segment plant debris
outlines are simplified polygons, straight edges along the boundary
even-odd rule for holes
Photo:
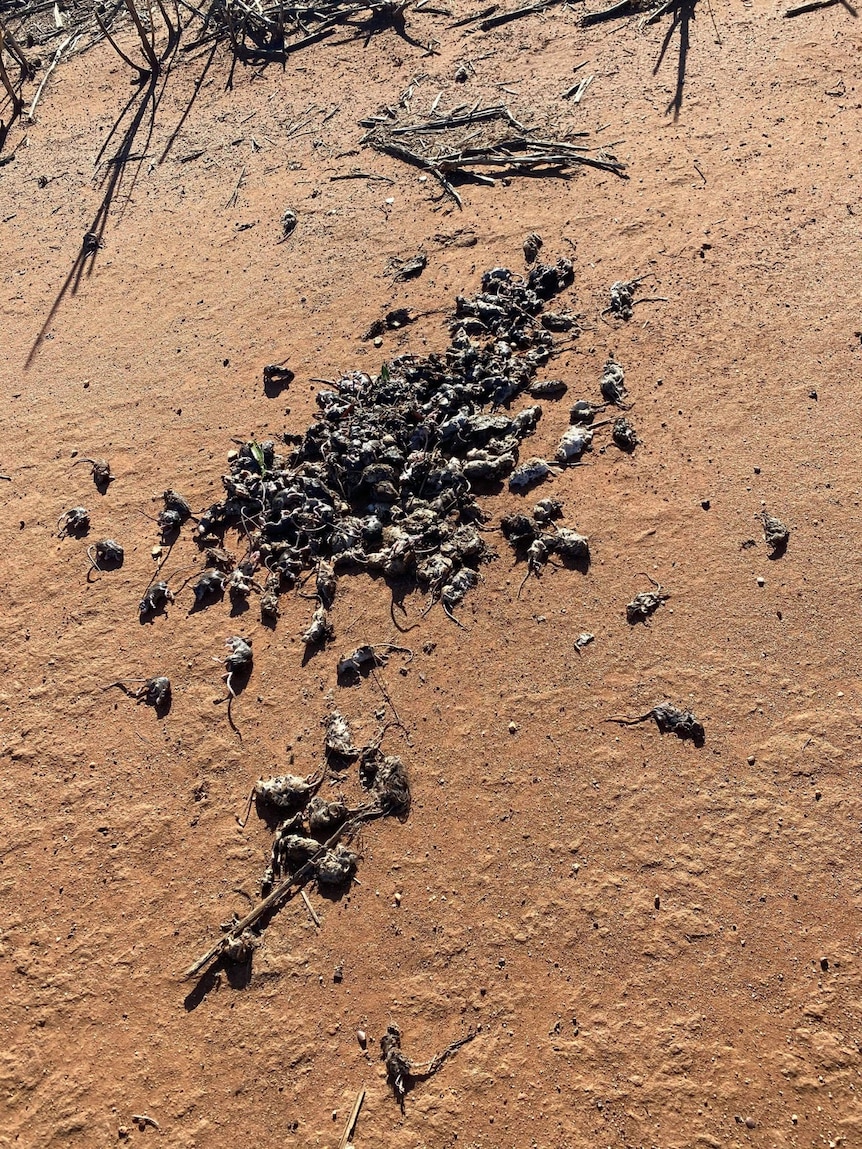
[[[655,706],[643,715],[632,717],[609,717],[603,721],[629,726],[639,724],[652,718],[655,722],[661,734],[672,733],[683,740],[691,740],[698,749],[705,744],[705,732],[703,726],[690,711],[682,710],[669,703],[662,703]]]
[[[486,169],[496,170],[500,176],[528,172],[566,176],[578,165],[591,166],[625,178],[625,165],[609,153],[572,140],[547,138],[548,133],[520,123],[504,104],[489,106],[460,105],[447,113],[431,111],[426,119],[417,119],[409,109],[388,107],[378,115],[360,121],[368,130],[361,143],[432,173],[446,193],[461,207],[461,199],[452,181],[465,176],[492,186],[495,182]],[[581,140],[588,134],[580,131],[575,138]]]

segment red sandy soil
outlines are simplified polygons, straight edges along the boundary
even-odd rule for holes
[[[386,30],[365,43],[347,33],[299,53],[284,70],[237,67],[228,91],[229,54],[178,56],[151,124],[145,120],[108,212],[103,247],[76,291],[61,291],[105,195],[106,164],[93,165],[131,92],[128,70],[105,43],[57,68],[12,163],[0,168],[3,435],[0,457],[2,608],[0,963],[5,1001],[0,1052],[0,1146],[101,1146],[160,1138],[172,1147],[336,1146],[358,1089],[368,1091],[352,1143],[396,1148],[862,1146],[860,1087],[860,474],[860,23],[841,5],[786,21],[776,3],[712,3],[692,23],[681,114],[673,116],[679,36],[654,71],[670,18],[642,31],[635,20],[581,30],[576,7],[528,17],[484,36],[448,29],[448,19],[408,11],[408,29],[441,45],[432,57]],[[358,883],[339,901],[308,891],[322,923],[318,930],[297,898],[271,920],[244,988],[226,975],[184,983],[177,975],[219,937],[219,924],[256,897],[272,834],[256,816],[241,831],[234,820],[257,776],[319,764],[322,720],[334,702],[368,739],[384,701],[373,679],[338,690],[335,662],[359,642],[395,640],[386,586],[363,576],[340,580],[334,644],[302,666],[300,634],[312,604],[288,594],[275,631],[229,616],[229,601],[188,616],[188,592],[149,626],[138,623],[137,601],[152,575],[159,492],[172,485],[200,508],[218,498],[231,439],[304,431],[313,417],[318,378],[447,345],[445,313],[497,263],[523,270],[522,239],[531,230],[577,265],[569,302],[587,329],[554,368],[575,397],[593,398],[608,353],[623,363],[642,444],[631,458],[609,448],[539,492],[564,498],[567,523],[591,538],[590,573],[548,568],[516,597],[523,572],[505,544],[461,609],[465,632],[434,609],[408,637],[417,657],[402,674],[394,657],[381,676],[411,736],[386,735],[411,770],[412,816],[365,829]],[[361,147],[358,122],[414,83],[413,108],[504,98],[517,114],[557,131],[590,129],[628,163],[628,181],[601,172],[462,187],[463,212],[413,169]],[[398,1107],[385,1081],[378,1039],[392,1021],[419,1062],[476,1027],[479,1035]],[[86,580],[85,542],[57,538],[57,516],[79,502],[90,508],[94,538],[113,536],[127,548],[123,569]],[[601,721],[667,700],[693,709],[707,729],[702,751],[645,725],[624,729]],[[253,634],[254,676],[233,709],[243,742],[227,726],[219,664],[226,636]],[[170,675],[175,701],[165,720],[104,686],[119,677]],[[642,304],[629,324],[600,320],[612,281],[638,276],[668,303]],[[673,595],[649,626],[627,627],[624,604],[647,584],[646,571]],[[410,306],[424,318],[375,347],[360,335],[391,306]],[[788,553],[770,563],[757,516],[764,504],[792,527]],[[568,402],[550,403],[527,454],[550,453],[568,419]],[[425,249],[429,263],[419,280],[394,286],[386,262]],[[264,395],[262,366],[287,359],[297,378],[277,399]],[[117,480],[99,497],[79,456],[107,456]],[[176,571],[197,559],[188,528],[169,561]],[[596,77],[579,107],[559,97],[585,73]],[[507,493],[484,503],[495,518],[520,502]],[[278,243],[287,206],[300,220],[289,241]],[[446,244],[459,228],[474,233],[475,247]],[[456,85],[456,64],[471,59],[476,75]],[[392,179],[331,181],[356,169]],[[585,629],[597,638],[579,657],[572,642]]]

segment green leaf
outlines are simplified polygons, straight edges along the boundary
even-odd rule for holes
[[[259,443],[255,441],[253,441],[249,444],[251,453],[257,463],[262,475],[265,471],[265,459],[263,450]]]

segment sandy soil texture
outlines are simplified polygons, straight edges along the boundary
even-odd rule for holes
[[[406,29],[435,55],[388,30],[347,29],[273,67],[232,66],[227,45],[179,54],[148,101],[108,43],[59,65],[29,125],[11,126],[0,167],[0,473],[2,679],[0,683],[0,966],[5,998],[0,1049],[0,1146],[86,1146],[158,1141],[180,1148],[337,1146],[357,1091],[367,1091],[352,1144],[410,1149],[861,1147],[859,657],[862,341],[857,280],[862,218],[862,25],[842,3],[788,21],[777,3],[699,3],[687,26],[629,20],[582,28],[580,6],[552,8],[484,33],[449,26],[473,9],[457,0],[449,16],[408,9]],[[549,404],[525,454],[552,454],[575,398],[593,398],[608,354],[623,364],[641,443],[632,455],[599,449],[534,493],[564,499],[566,522],[591,538],[587,573],[550,567],[529,582],[503,539],[454,625],[419,594],[405,599],[410,635],[394,630],[387,584],[362,573],[339,580],[334,642],[306,661],[299,637],[314,604],[285,593],[274,630],[222,602],[191,614],[189,590],[147,625],[136,606],[153,573],[160,492],[173,486],[199,510],[216,500],[233,441],[302,433],[316,416],[317,380],[446,347],[454,297],[478,291],[481,272],[501,264],[524,273],[523,238],[537,231],[548,256],[574,259],[575,283],[563,298],[584,329],[553,365],[569,396]],[[335,898],[308,887],[319,928],[297,897],[270,920],[246,978],[226,967],[189,982],[178,975],[219,937],[219,924],[256,901],[273,834],[265,819],[236,824],[256,777],[320,765],[323,721],[334,705],[370,740],[388,710],[381,683],[410,734],[389,729],[385,745],[409,766],[412,816],[364,829],[357,883]],[[418,169],[362,146],[359,122],[412,88],[411,111],[497,101],[554,136],[583,130],[627,164],[626,179],[598,170],[459,185],[463,211]],[[391,1022],[419,1062],[475,1029],[478,1035],[398,1106],[387,1083],[378,1042]],[[707,730],[701,750],[647,725],[623,728],[604,721],[666,700],[694,711]],[[407,642],[416,653],[349,688],[336,685],[337,659],[360,642]],[[227,723],[220,659],[232,633],[254,635],[255,668]],[[173,705],[163,719],[106,684],[164,673],[173,681]],[[648,296],[627,323],[604,314],[612,282],[641,276]],[[651,576],[672,596],[647,625],[628,626],[624,607]],[[125,546],[122,569],[88,576],[87,544],[107,535]],[[758,516],[766,506],[791,528],[787,553],[770,562]],[[57,517],[76,504],[91,512],[88,539],[59,538]],[[374,345],[363,333],[396,306],[419,317]],[[202,562],[187,526],[164,568],[188,573]],[[481,501],[492,526],[525,501],[505,490]],[[396,283],[389,264],[424,251],[429,262],[419,278]],[[100,495],[80,457],[108,458],[116,480]],[[296,375],[287,389],[264,387],[262,367],[284,361]],[[82,236],[104,225],[96,257],[81,261]],[[561,95],[587,74],[595,77],[578,105]],[[288,207],[298,226],[279,243]]]

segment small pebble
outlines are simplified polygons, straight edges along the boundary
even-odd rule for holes
[[[359,1029],[356,1034],[358,1043],[363,1050],[367,1047],[367,1034],[363,1029]]]
[[[759,474],[761,473],[761,469],[758,465],[753,468],[755,474]]]
[[[703,510],[707,511],[711,508],[711,503],[709,499],[703,499],[700,504]]]
[[[395,892],[394,897],[395,905],[400,906],[402,900],[402,896],[401,892]]]
[[[754,755],[753,754],[748,756],[747,761],[749,765],[754,765],[756,760]]]
[[[758,576],[756,580],[758,587],[764,587],[766,581],[763,576]]]
[[[514,734],[517,732],[518,728],[517,724],[514,721],[510,721],[508,725],[508,730],[510,734]]]
[[[754,1119],[748,1116],[745,1120],[745,1124],[748,1129],[754,1129],[756,1126]]]
[[[791,1121],[795,1126],[798,1122],[798,1115],[794,1113],[794,1114],[791,1115]]]
[[[373,343],[376,348],[382,347],[383,341],[382,337],[378,336],[374,338]]]
[[[821,970],[826,971],[829,969],[829,960],[825,957],[820,958],[820,964]]]

